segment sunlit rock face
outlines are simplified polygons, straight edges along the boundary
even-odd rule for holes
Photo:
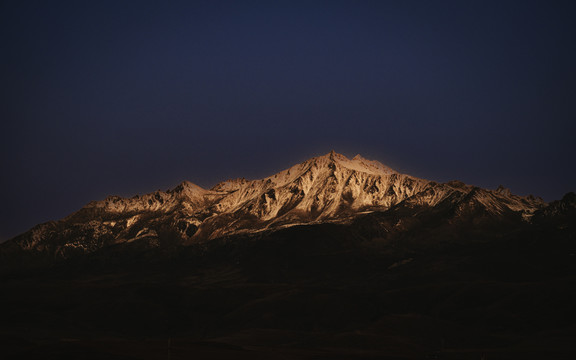
[[[12,240],[10,246],[30,251],[49,253],[60,258],[67,258],[77,254],[88,253],[110,245],[138,242],[147,247],[157,247],[166,244],[186,244],[202,242],[234,234],[268,231],[296,225],[329,222],[347,223],[364,214],[391,210],[410,209],[410,216],[417,216],[419,209],[442,208],[450,209],[450,216],[498,217],[507,216],[529,221],[533,213],[546,205],[540,198],[515,196],[502,187],[495,190],[486,190],[459,182],[438,183],[402,174],[376,161],[366,159],[359,155],[351,159],[332,151],[326,155],[315,157],[266,178],[257,180],[236,179],[222,182],[208,190],[186,181],[172,189],[129,198],[112,196],[100,201],[94,201],[62,220],[39,225]]]

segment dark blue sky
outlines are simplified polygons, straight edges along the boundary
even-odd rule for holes
[[[415,176],[440,181],[456,179],[491,189],[503,184],[519,195],[532,193],[550,201],[576,189],[576,3],[572,1],[206,1],[17,1],[3,1],[0,6],[1,72],[1,175],[0,240],[10,237],[40,222],[61,218],[93,200],[114,194],[131,195],[169,188],[186,179],[206,187],[231,177],[259,178],[333,149],[351,157],[358,153]]]

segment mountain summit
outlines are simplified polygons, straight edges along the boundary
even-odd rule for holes
[[[447,216],[456,217],[462,214],[473,214],[477,217],[516,217],[527,221],[535,211],[545,205],[541,199],[513,195],[508,191],[483,189],[458,182],[438,183],[402,174],[377,161],[365,159],[360,154],[351,159],[333,151],[325,155],[315,157],[268,177],[257,180],[235,179],[222,182],[208,190],[186,181],[172,189],[129,198],[112,196],[100,201],[94,201],[62,220],[39,225],[12,240],[12,245],[23,250],[51,253],[58,258],[67,258],[76,254],[89,253],[110,245],[137,242],[153,247],[160,246],[168,239],[171,243],[188,244],[202,242],[234,234],[268,231],[296,225],[330,222],[347,223],[366,213],[405,209],[411,209],[411,216],[418,216],[414,209],[450,209]]]

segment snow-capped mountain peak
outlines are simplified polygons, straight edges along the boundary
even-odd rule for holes
[[[421,207],[452,206],[455,214],[473,209],[497,216],[507,213],[527,218],[544,203],[535,199],[516,196],[504,189],[486,190],[463,184],[452,183],[440,184],[402,174],[379,162],[357,155],[350,159],[340,153],[332,152],[310,159],[262,179],[248,180],[240,178],[222,182],[207,190],[186,180],[172,189],[129,198],[114,196],[90,203],[77,212],[58,222],[39,225],[18,238],[22,248],[34,248],[51,239],[56,239],[58,251],[67,252],[72,243],[75,250],[89,252],[105,243],[131,242],[140,239],[157,239],[167,228],[179,232],[182,243],[204,241],[240,232],[251,232],[296,225],[332,221],[345,222],[367,212],[385,211],[400,205],[408,208]],[[88,246],[82,242],[89,236],[92,240]],[[74,237],[81,233],[81,238]]]
[[[166,191],[169,193],[175,193],[186,194],[192,196],[204,195],[208,190],[205,189],[189,181],[183,181],[173,189]]]
[[[344,157],[340,161],[343,166],[353,170],[366,172],[371,174],[378,175],[390,175],[398,172],[383,164],[375,160],[370,160],[366,159],[359,154],[350,160]]]

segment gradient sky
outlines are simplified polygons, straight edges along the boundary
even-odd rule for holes
[[[576,1],[201,1],[16,1],[0,2],[1,72],[1,174],[0,239],[7,239],[40,222],[62,218],[89,202],[111,195],[129,196],[172,187],[186,179],[205,187],[233,177],[260,178],[332,149],[351,157],[358,153],[415,176],[438,181],[457,179],[491,189],[503,184],[519,195],[536,194],[549,202],[576,188]]]

